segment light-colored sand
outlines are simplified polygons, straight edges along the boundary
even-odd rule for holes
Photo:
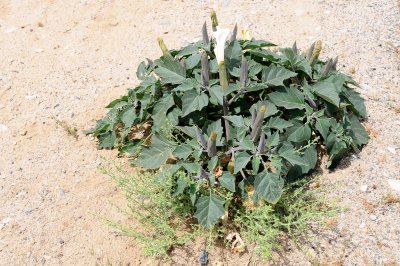
[[[105,112],[104,105],[138,83],[135,74],[137,64],[145,58],[154,58],[160,55],[156,42],[157,37],[162,36],[171,49],[200,36],[201,25],[209,16],[208,1],[80,0],[28,0],[24,1],[0,0],[0,265],[87,265],[113,263],[145,264],[146,260],[140,258],[140,251],[131,240],[112,231],[97,216],[122,219],[108,201],[123,205],[122,198],[114,183],[98,172],[99,156],[115,157],[116,152],[96,150],[94,141],[83,135],[82,131],[92,126]],[[231,28],[237,21],[240,28],[249,27],[253,35],[288,47],[297,39],[298,46],[304,49],[317,38],[324,41],[323,56],[340,56],[340,69],[348,73],[355,71],[354,77],[362,85],[361,94],[365,97],[369,113],[368,127],[371,134],[370,144],[361,152],[359,159],[352,159],[333,172],[325,174],[324,183],[336,184],[332,195],[349,208],[339,216],[332,232],[305,246],[308,256],[298,251],[287,251],[278,261],[277,265],[305,265],[317,262],[350,265],[382,265],[389,262],[400,264],[400,204],[386,204],[382,198],[389,192],[396,193],[389,186],[388,179],[400,180],[400,72],[399,67],[400,45],[399,6],[395,0],[348,0],[322,1],[300,0],[240,1],[218,1],[217,13],[221,24]],[[250,254],[239,257],[216,249],[211,255],[212,261],[225,260],[227,265],[246,265]],[[199,249],[178,249],[175,253],[174,264],[195,265]],[[53,117],[76,126],[79,132],[78,140],[66,134]]]

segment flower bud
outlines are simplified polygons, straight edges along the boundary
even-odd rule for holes
[[[321,74],[323,75],[321,76],[325,76],[328,75],[329,72],[332,68],[333,64],[333,60],[331,59],[329,59],[325,66],[324,67],[324,68]]]
[[[229,172],[232,174],[234,174],[234,160],[230,160],[227,167]]]
[[[296,41],[295,41],[292,47],[292,49],[296,55],[298,52],[298,50]]]
[[[164,56],[169,57],[173,58],[172,57],[172,56],[169,51],[164,42],[162,38],[158,38],[157,40],[160,48],[162,51]]]
[[[317,41],[315,45],[315,48],[312,55],[310,59],[310,64],[313,65],[317,62],[319,56],[322,49],[322,43],[321,41]]]
[[[307,95],[306,99],[309,104],[313,109],[317,109],[318,106],[317,106],[316,102],[309,97]]]
[[[238,26],[237,28],[237,23],[236,23],[233,30],[230,38],[230,42],[234,41],[235,39],[236,41],[237,32]]]
[[[314,51],[315,45],[315,41],[310,47],[307,52],[307,56],[306,57],[307,61],[311,61],[310,60]]]
[[[204,52],[202,53],[201,64],[201,76],[202,82],[204,87],[208,87],[209,83],[210,76],[209,71],[209,65],[208,56],[206,52]]]
[[[263,154],[265,149],[265,135],[263,132],[261,135],[257,149],[257,150],[259,154]]]
[[[248,76],[248,64],[247,59],[243,56],[242,55],[241,70],[240,79],[241,87],[243,88],[245,87]]]
[[[207,147],[207,143],[205,139],[203,134],[200,129],[196,126],[195,128],[197,136],[198,141],[200,145],[201,145],[203,149],[206,149]]]
[[[333,61],[332,65],[332,69],[335,70],[336,70],[337,65],[338,61],[338,55]]]
[[[211,15],[212,27],[213,31],[216,31],[217,29],[218,24],[218,20],[216,14],[214,10],[211,11]]]
[[[256,118],[252,126],[252,130],[250,136],[250,138],[254,141],[260,136],[262,124],[266,110],[266,105],[262,105],[259,110],[257,114]]]
[[[216,147],[216,143],[217,133],[213,131],[214,132],[211,132],[207,147],[208,156],[211,157],[215,156],[217,152]]]
[[[207,30],[206,22],[204,22],[202,29],[202,33],[203,43],[206,45],[210,44],[209,43],[209,38]]]

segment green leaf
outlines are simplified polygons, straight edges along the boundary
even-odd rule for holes
[[[270,118],[267,124],[267,127],[276,129],[280,131],[288,127],[293,126],[293,124],[285,120],[280,118],[281,117],[274,117]]]
[[[278,174],[264,171],[256,176],[254,186],[255,184],[255,193],[269,203],[274,204],[279,200],[283,192],[284,180],[280,178]]]
[[[257,173],[258,173],[261,162],[261,160],[259,156],[255,156],[255,158],[254,156],[251,162],[252,164],[253,175],[257,175]]]
[[[109,149],[113,148],[116,140],[116,135],[115,131],[112,131],[104,133],[98,135],[99,142],[98,147],[100,148],[104,148]]]
[[[143,150],[139,157],[134,161],[133,161],[135,165],[149,169],[157,169],[163,164],[164,164],[171,154],[171,148],[169,144],[165,140],[161,139],[155,135],[151,138],[151,146]]]
[[[221,185],[227,189],[232,192],[235,192],[235,177],[231,174],[228,172],[224,172],[222,176],[218,179]]]
[[[283,151],[284,152],[279,152],[279,155],[283,158],[287,160],[288,162],[294,166],[296,165],[303,166],[307,166],[307,165],[303,158],[295,152],[293,148],[290,148]]]
[[[235,174],[239,172],[241,170],[247,165],[251,158],[251,157],[252,156],[245,152],[240,152],[235,158],[234,168],[234,172]]]
[[[294,142],[300,142],[309,140],[311,136],[311,129],[308,123],[297,128],[294,132],[289,135],[288,140]]]
[[[211,132],[213,132],[217,133],[217,142],[219,141],[223,134],[223,128],[221,124],[221,119],[220,119],[216,121],[212,121],[207,127],[207,132],[208,138],[211,134]]]
[[[208,105],[208,97],[205,93],[201,93],[199,94],[194,90],[190,90],[185,93],[182,98],[182,115],[183,117],[195,111],[200,110],[206,106]]]
[[[287,109],[304,109],[305,106],[304,101],[304,96],[299,90],[292,87],[287,87],[283,88],[280,88],[273,92],[269,94],[268,95],[271,101],[276,105],[280,107],[283,107]]]
[[[164,59],[158,61],[158,66],[154,71],[160,78],[162,83],[180,84],[186,80],[186,71],[181,65],[179,61],[166,57],[162,58]]]
[[[248,139],[242,139],[241,141],[234,143],[237,145],[238,145],[243,148],[247,150],[254,150],[255,148],[254,142],[252,140]]]
[[[350,119],[351,125],[350,130],[352,134],[351,135],[353,139],[353,140],[357,145],[361,145],[369,143],[368,142],[368,134],[367,132],[356,116],[352,116]]]
[[[183,163],[182,165],[188,172],[193,174],[194,173],[198,173],[200,170],[200,166],[199,164],[195,162],[196,163]]]
[[[180,179],[177,180],[177,186],[176,191],[171,195],[174,197],[175,197],[183,193],[185,189],[188,185],[188,184],[185,180],[180,178]]]
[[[229,121],[234,125],[238,127],[246,127],[244,120],[242,116],[222,116]]]
[[[314,169],[317,161],[318,160],[317,151],[315,145],[311,146],[305,150],[302,158],[306,165],[302,165],[301,167],[302,171],[303,174],[307,174],[310,170]]]
[[[172,89],[174,90],[171,91],[176,91],[185,92],[191,90],[195,88],[199,85],[196,79],[191,78],[190,80],[189,78],[184,81],[178,86]]]
[[[330,126],[330,122],[331,118],[321,117],[322,118],[317,118],[316,122],[315,127],[319,133],[320,133],[324,140],[326,140],[328,135]]]
[[[136,112],[134,108],[133,107],[129,107],[122,113],[121,118],[121,120],[126,128],[130,128],[133,124],[136,118]]]
[[[200,62],[201,58],[201,54],[197,53],[193,54],[185,59],[185,67],[188,69],[192,69],[197,66]]]
[[[133,157],[138,155],[141,149],[140,149],[143,142],[142,140],[135,140],[125,144],[119,151],[119,156],[128,156]]]
[[[276,132],[271,135],[271,136],[266,139],[266,147],[269,147],[270,148],[278,145],[279,143],[279,138],[280,140],[279,133],[277,130]]]
[[[334,84],[333,83],[325,82],[318,82],[312,86],[314,93],[323,99],[339,108],[340,100],[339,95]]]
[[[225,48],[224,55],[225,59],[225,63],[227,67],[228,71],[233,71],[234,67],[240,65],[242,54],[242,50],[238,42],[236,40],[232,42]]]
[[[196,211],[194,215],[198,220],[200,225],[206,228],[209,228],[216,224],[219,218],[221,218],[224,214],[224,200],[220,197],[211,193],[210,196],[204,196],[198,199],[196,206]]]
[[[177,146],[173,152],[173,156],[180,158],[184,160],[185,160],[190,156],[193,151],[193,150],[190,145],[186,144],[182,144],[178,146]]]
[[[282,55],[283,53],[284,59],[288,62],[290,67],[295,71],[300,70],[307,74],[307,75],[311,77],[312,73],[312,69],[310,64],[308,60],[306,60],[304,56],[300,54],[296,54],[291,48],[283,48],[285,49],[281,49]]]
[[[276,66],[272,64],[271,65],[263,70],[262,75],[262,81],[269,86],[284,86],[283,81],[292,77],[298,76],[297,75],[297,73],[290,71],[283,67],[277,66]]]
[[[356,113],[360,115],[361,117],[366,118],[367,116],[366,108],[364,102],[363,98],[361,97],[359,93],[358,94],[355,90],[349,89],[348,89],[345,94],[346,97],[351,104],[353,109],[357,112]]]

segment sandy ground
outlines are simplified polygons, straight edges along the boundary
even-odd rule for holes
[[[133,240],[120,235],[103,223],[99,215],[118,220],[123,218],[110,203],[123,204],[121,194],[111,180],[99,173],[100,156],[115,158],[116,152],[96,150],[94,140],[83,135],[82,131],[91,127],[105,112],[104,105],[138,83],[135,74],[137,64],[145,58],[154,58],[160,55],[156,42],[157,37],[162,36],[170,48],[177,47],[200,36],[201,25],[209,16],[209,1],[103,0],[0,0],[0,265],[74,265],[115,264],[146,265],[150,262],[142,257]],[[240,28],[250,27],[253,35],[288,47],[295,39],[303,50],[315,39],[324,40],[324,56],[340,56],[340,70],[353,74],[362,87],[359,91],[365,97],[369,113],[368,124],[371,141],[358,157],[354,156],[335,171],[325,174],[323,183],[335,186],[331,196],[347,207],[334,223],[332,232],[322,235],[307,245],[304,252],[293,249],[277,257],[276,265],[309,265],[319,263],[343,265],[400,265],[400,203],[386,203],[384,199],[389,193],[399,193],[389,185],[390,180],[400,180],[400,118],[400,27],[399,3],[394,0],[344,0],[326,1],[296,0],[238,1],[219,1],[217,9],[221,25],[232,28],[236,21]],[[250,255],[235,256],[217,249],[212,252],[212,264],[217,260],[225,261],[225,265],[247,265]],[[199,249],[182,249],[174,252],[174,264],[195,265]],[[78,129],[78,138],[68,135],[56,120],[64,121]]]

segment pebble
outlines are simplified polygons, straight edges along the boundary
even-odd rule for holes
[[[2,124],[0,124],[0,133],[5,132],[7,132],[9,129],[6,125]]]
[[[375,215],[370,215],[369,218],[371,221],[376,221],[377,220],[377,216]]]
[[[32,100],[36,98],[36,96],[32,95],[29,95],[25,96],[25,99],[28,100]]]
[[[399,193],[400,193],[400,180],[390,179],[388,181],[389,186],[394,190]]]
[[[386,149],[394,155],[396,155],[396,148],[394,147],[389,147]]]
[[[15,31],[16,31],[17,28],[13,26],[7,28],[3,31],[6,33],[11,33]]]
[[[24,208],[23,210],[26,214],[30,214],[35,210],[32,208]]]
[[[362,185],[360,189],[362,190],[360,191],[367,192],[368,189],[368,185]]]
[[[360,84],[361,89],[366,90],[370,90],[371,88],[369,85],[365,84]]]
[[[362,222],[359,226],[359,228],[365,228],[366,225],[365,222]]]

